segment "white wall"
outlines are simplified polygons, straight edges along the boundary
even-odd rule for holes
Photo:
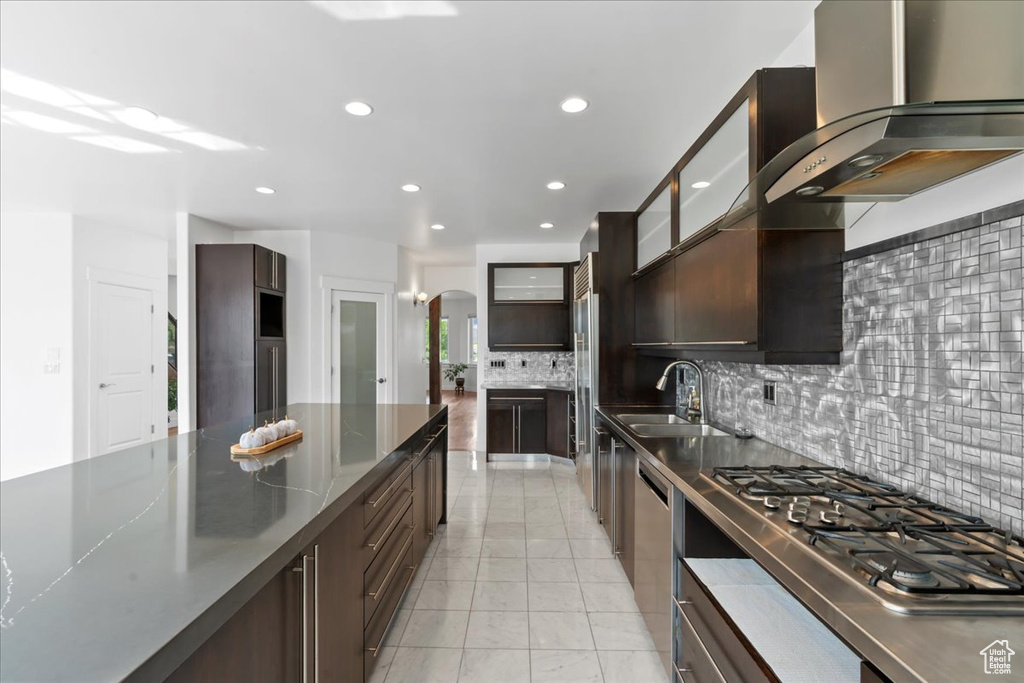
[[[73,390],[72,265],[72,217],[68,214],[46,213],[3,213],[0,217],[0,481],[69,463],[72,459]],[[50,375],[44,372],[49,349],[54,349],[59,359],[59,369]]]
[[[413,307],[413,293],[426,290],[424,267],[416,263],[410,250],[399,246],[397,257],[396,316],[397,389],[395,399],[399,403],[423,403],[427,400],[428,378],[428,367],[424,360],[424,319],[427,309],[424,305]]]
[[[951,220],[1024,199],[1024,156],[1020,155],[898,202],[879,203],[872,208],[853,226],[848,226],[846,237],[846,249],[853,249]],[[772,67],[803,66],[815,66],[814,25],[812,21],[782,53]]]
[[[156,370],[153,391],[153,417],[155,426],[165,429],[167,381],[166,371],[167,243],[163,238],[139,231],[114,227],[68,214],[4,214],[2,221],[2,303],[0,307],[2,393],[0,397],[0,479],[20,476],[89,457],[91,420],[90,337],[90,290],[102,272],[144,279],[154,292],[153,336],[151,351]],[[43,374],[49,348],[59,356],[59,370],[53,374]]]
[[[477,270],[475,266],[461,267],[450,267],[428,266],[424,268],[425,280],[425,291],[431,296],[447,291],[462,291],[479,296],[477,277]]]
[[[176,238],[178,277],[178,305],[183,314],[178,317],[178,408],[179,432],[193,431],[196,424],[196,335],[195,300],[196,292],[195,245],[201,244],[233,242],[233,227],[185,213],[177,213],[176,218]]]
[[[487,293],[488,263],[533,262],[573,262],[579,260],[579,242],[556,244],[496,244],[476,245],[476,292]],[[486,440],[486,397],[480,385],[484,372],[478,372],[478,395],[477,408],[478,418],[477,443],[482,450]],[[485,295],[478,298],[478,322],[479,346],[481,355],[486,354],[488,337],[487,328],[487,301]]]
[[[105,271],[146,279],[153,291],[152,363],[155,367],[153,390],[153,418],[157,437],[166,436],[166,431],[167,374],[166,356],[167,282],[165,275],[168,261],[166,240],[143,232],[105,225],[76,216],[73,220],[73,330],[75,342],[74,355],[74,459],[84,459],[89,456],[92,420],[90,414],[92,387],[90,360],[96,354],[90,347],[90,308],[91,285],[98,279],[96,271]]]
[[[177,279],[176,275],[168,275],[167,294],[167,308],[169,315],[174,316],[176,319],[178,317],[177,294]]]
[[[311,301],[313,313],[310,322],[310,339],[314,340],[311,362],[313,400],[330,402],[329,366],[324,360],[330,344],[330,330],[327,322],[330,300],[330,290],[324,287],[323,278],[330,277],[366,280],[398,286],[398,244],[332,233],[312,232],[310,236],[311,245]]]

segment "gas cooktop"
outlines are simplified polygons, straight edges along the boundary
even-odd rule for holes
[[[993,527],[980,518],[957,512],[839,467],[717,467],[710,478],[721,487],[744,500],[776,526],[808,545],[835,569],[860,584],[889,609],[907,613],[1024,614],[1024,538]]]

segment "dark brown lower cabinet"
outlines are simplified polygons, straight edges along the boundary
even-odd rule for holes
[[[570,457],[573,423],[571,393],[557,390],[522,390],[496,389],[488,391],[487,406],[487,452],[497,454],[548,454],[563,457]]]
[[[280,571],[249,601],[167,679],[172,683],[214,682],[231,680],[292,682],[301,680],[301,575],[293,570],[297,565],[293,564]]]
[[[570,457],[570,432],[571,426],[570,409],[571,405],[569,392],[550,390],[546,392],[546,452],[551,455],[562,457]]]
[[[489,390],[487,401],[487,453],[514,454],[542,454],[547,452],[547,419],[546,392],[542,390],[502,390]]]
[[[389,628],[439,524],[445,521],[447,436],[445,416],[427,427],[419,438],[387,459],[363,498],[350,505],[291,562],[277,574],[167,679],[176,683],[239,681],[293,682],[317,680],[361,683],[372,675]]]

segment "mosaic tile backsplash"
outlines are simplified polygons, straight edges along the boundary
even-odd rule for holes
[[[829,465],[840,466],[897,485],[932,501],[974,514],[1015,533],[1024,534],[1024,289],[1022,278],[1022,220],[1021,216],[847,262],[844,269],[844,349],[839,366],[768,366],[714,362],[705,363],[711,417],[727,425],[746,427],[765,440]],[[767,405],[762,401],[762,380],[777,381],[777,405]]]
[[[573,383],[575,377],[574,354],[570,352],[493,352],[485,351],[478,365],[481,372],[481,383],[511,383],[524,384],[554,382]],[[491,360],[497,361],[505,360],[505,368],[490,368]]]

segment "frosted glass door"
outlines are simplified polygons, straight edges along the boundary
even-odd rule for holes
[[[378,294],[351,292],[335,292],[332,303],[333,343],[331,376],[333,402],[345,404],[373,404],[386,402],[385,385],[387,381],[384,371],[382,343],[384,338],[384,320],[383,295]]]
[[[637,218],[637,269],[642,267],[668,251],[671,247],[671,187],[667,185],[654,201]]]

